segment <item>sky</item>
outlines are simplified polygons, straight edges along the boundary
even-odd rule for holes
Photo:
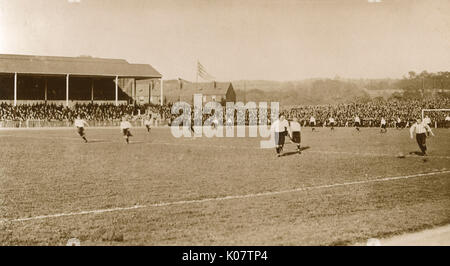
[[[299,80],[307,78],[400,78],[409,71],[450,71],[450,0],[123,0],[0,0],[0,53],[61,56],[89,55],[94,57],[126,59],[130,63],[150,64],[163,74],[164,79],[181,78],[195,82],[198,60],[217,81],[242,80]]]

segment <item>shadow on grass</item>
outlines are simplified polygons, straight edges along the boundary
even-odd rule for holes
[[[291,152],[287,152],[282,154],[283,158],[285,156],[296,155],[294,154],[299,154],[299,152],[297,151],[293,151]],[[304,150],[310,149],[310,147],[308,146],[304,146],[306,147],[301,147],[300,150],[300,152]]]
[[[413,151],[408,153],[411,155],[423,156],[424,154],[420,151]]]

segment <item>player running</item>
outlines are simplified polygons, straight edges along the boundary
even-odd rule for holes
[[[431,127],[431,122],[432,122],[428,115],[426,115],[423,121],[424,123],[430,127]]]
[[[128,122],[126,117],[124,117],[123,116],[122,121],[120,124],[120,128],[123,134],[124,139],[125,139],[127,144],[129,144],[129,137],[133,136],[132,135],[130,131],[131,127],[132,127],[129,121]]]
[[[280,115],[279,119],[274,122],[271,126],[271,130],[274,132],[275,136],[275,143],[276,147],[277,157],[281,157],[281,153],[283,149],[285,141],[285,137],[289,127],[289,124],[284,115]]]
[[[450,128],[450,115],[447,115],[445,118],[445,124],[446,128]]]
[[[331,116],[329,119],[329,123],[331,127],[331,131],[335,131],[334,130],[335,121],[333,117]]]
[[[150,133],[152,123],[153,117],[152,119],[152,114],[148,114],[144,120],[144,124],[146,128],[148,133]]]
[[[301,126],[297,118],[293,118],[293,121],[290,122],[290,127],[288,128],[289,130],[291,140],[297,145],[297,151],[300,155],[301,153]]]
[[[361,122],[359,117],[360,116],[356,115],[354,120],[355,124],[355,127],[358,132],[360,132],[360,128],[359,127],[361,126]]]
[[[219,125],[219,122],[217,118],[214,118],[212,122],[211,121],[211,125],[212,129],[217,129]]]
[[[401,123],[402,121],[400,117],[397,117],[396,125],[396,129],[401,129]]]
[[[385,133],[387,132],[386,123],[386,119],[385,121],[384,117],[382,117],[380,122],[380,126],[381,130],[380,128],[380,133]]]
[[[85,134],[84,129],[84,125],[89,126],[89,124],[85,121],[82,119],[81,119],[80,115],[77,115],[77,117],[74,121],[74,126],[77,127],[77,132],[83,140],[84,140],[86,144],[88,141]]]
[[[311,128],[312,126],[312,131],[315,131],[316,121],[315,117],[313,116],[311,116],[310,119],[309,124]]]
[[[416,135],[416,140],[421,151],[423,156],[424,156],[428,155],[426,153],[427,149],[426,142],[427,135],[431,135],[434,136],[434,134],[431,129],[429,125],[427,125],[425,121],[422,121],[419,117],[411,127],[410,130],[410,136],[412,140],[414,132]]]

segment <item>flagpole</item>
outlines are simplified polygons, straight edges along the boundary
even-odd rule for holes
[[[196,73],[196,93],[198,93],[198,81],[199,67],[199,60],[197,60]]]
[[[246,80],[244,80],[244,104],[246,104]]]
[[[178,78],[179,88],[179,100],[181,103],[181,92],[182,82],[181,78]]]

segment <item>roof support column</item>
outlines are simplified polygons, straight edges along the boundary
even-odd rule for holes
[[[160,101],[162,107],[163,104],[163,81],[161,77],[160,82]]]
[[[47,103],[48,97],[48,79],[49,78],[45,77],[44,93],[44,97],[45,103]]]
[[[17,104],[17,72],[15,72],[14,75],[14,106],[18,105]]]
[[[152,79],[151,82],[149,84],[149,103],[152,103],[152,92],[154,83]]]
[[[115,105],[118,106],[118,76],[116,76],[115,79]]]
[[[69,74],[67,74],[66,77],[66,105],[68,108],[69,104]]]
[[[94,80],[92,77],[91,82],[91,102],[93,105],[94,99]]]
[[[133,78],[133,83],[132,85],[134,97],[133,100],[133,105],[136,106],[137,98],[138,100],[137,96],[136,81],[136,80],[137,79]]]

